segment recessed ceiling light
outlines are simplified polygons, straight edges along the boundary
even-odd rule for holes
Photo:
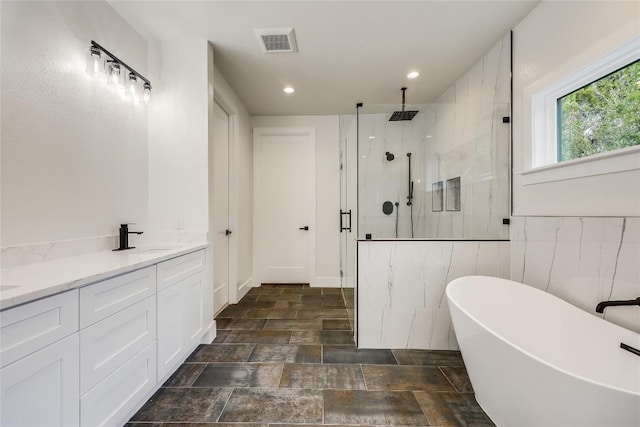
[[[375,139],[375,136],[369,136],[369,139]]]
[[[283,89],[285,93],[290,94],[294,93],[295,91],[296,90],[292,87],[288,86]]]
[[[407,78],[412,79],[417,78],[420,74],[420,73],[416,71],[413,71],[407,74]]]

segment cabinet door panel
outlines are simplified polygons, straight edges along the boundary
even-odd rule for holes
[[[0,358],[1,366],[5,366],[27,355],[45,347],[73,333],[78,331],[78,290],[72,290],[0,312]]]
[[[81,401],[81,420],[82,426],[123,425],[126,421],[125,417],[144,403],[144,399],[156,384],[156,342],[154,341],[114,372],[83,397]]]
[[[78,334],[76,333],[68,337],[0,369],[0,426],[79,426],[79,374],[78,367],[79,343]]]
[[[185,280],[183,284],[183,301],[182,299],[184,314],[183,333],[185,349],[188,351],[197,345],[200,341],[203,329],[202,321],[203,313],[203,297],[202,293],[203,285],[203,278],[204,274],[201,272]]]
[[[181,332],[181,325],[183,322],[182,287],[179,283],[169,288],[161,291],[157,294],[158,344],[158,379],[160,380],[174,367],[181,362],[181,358],[185,350]]]
[[[109,375],[133,356],[139,352],[152,341],[156,339],[156,299],[154,295],[89,327],[80,332],[81,360],[81,394],[85,393]]]

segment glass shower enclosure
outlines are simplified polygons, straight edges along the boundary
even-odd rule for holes
[[[511,34],[507,34],[462,76],[431,103],[409,105],[399,104],[357,104],[354,115],[340,117],[341,174],[344,178],[341,188],[341,208],[350,209],[353,220],[352,229],[356,236],[343,236],[341,247],[341,263],[345,277],[343,285],[354,283],[357,299],[356,245],[356,241],[371,240],[496,241],[509,240],[511,139]],[[391,120],[395,112],[417,111],[416,115],[395,114],[406,120]]]
[[[363,106],[359,112],[358,167],[358,238],[363,239],[466,239],[475,240],[508,238],[508,229],[502,220],[509,217],[509,102],[468,105],[464,123],[456,124],[452,111],[458,106],[446,103],[409,106],[420,112],[410,121],[388,121],[395,106],[380,105]],[[466,131],[465,125],[474,130]]]

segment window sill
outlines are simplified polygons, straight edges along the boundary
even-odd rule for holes
[[[640,145],[623,149],[613,152],[603,153],[596,155],[583,158],[566,161],[526,170],[518,173],[521,177],[523,186],[594,176],[609,174],[635,170],[640,170]]]

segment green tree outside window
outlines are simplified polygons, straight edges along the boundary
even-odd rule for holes
[[[640,144],[640,59],[594,82],[558,99],[558,162],[579,158],[620,149]]]

